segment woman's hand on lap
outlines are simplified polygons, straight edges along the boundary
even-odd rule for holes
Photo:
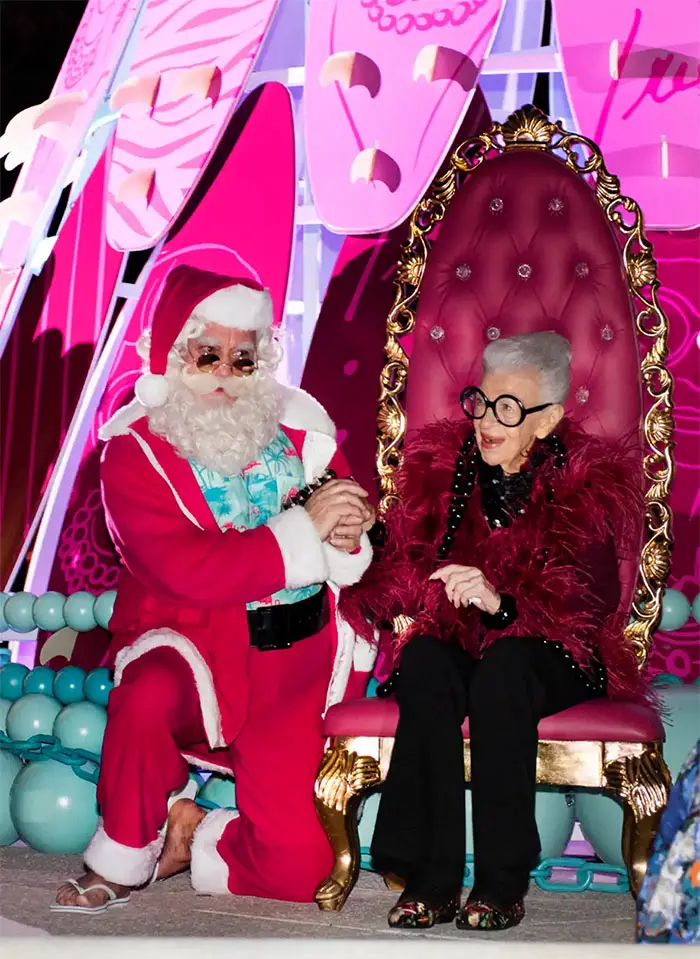
[[[471,604],[483,611],[492,615],[498,612],[501,604],[501,596],[478,568],[452,564],[439,569],[429,577],[430,581],[439,581],[443,582],[448,600],[457,608],[466,607]]]

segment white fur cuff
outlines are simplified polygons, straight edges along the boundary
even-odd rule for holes
[[[214,895],[227,894],[229,870],[227,864],[217,851],[216,846],[227,825],[239,815],[237,811],[223,808],[209,812],[197,828],[194,835],[191,850],[191,880],[193,888],[201,894]]]
[[[275,536],[283,556],[285,571],[285,587],[289,589],[297,589],[326,582],[329,575],[328,561],[323,546],[312,521],[305,509],[300,506],[295,506],[269,519],[268,525]]]
[[[373,552],[367,534],[363,533],[360,542],[360,550],[353,555],[335,548],[327,543],[323,544],[329,569],[329,577],[330,581],[341,587],[353,585],[359,581],[371,563]]]
[[[106,833],[100,818],[97,830],[84,853],[83,858],[86,866],[109,882],[133,888],[144,885],[151,879],[162,850],[164,839],[161,835],[145,847],[136,848],[123,845],[110,838]]]

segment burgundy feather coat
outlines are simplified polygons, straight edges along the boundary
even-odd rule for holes
[[[589,436],[565,420],[560,432],[568,453],[566,467],[557,471],[549,458],[534,471],[532,492],[524,514],[517,517],[509,527],[491,530],[483,516],[478,485],[471,499],[447,563],[477,566],[498,591],[514,597],[519,615],[506,633],[560,641],[584,669],[598,656],[606,667],[610,697],[641,700],[647,693],[633,651],[622,635],[629,611],[620,607],[619,560],[638,556],[644,511],[639,459],[625,449]],[[368,637],[373,625],[383,623],[402,613],[415,619],[414,626],[399,639],[399,646],[417,632],[456,640],[475,656],[503,633],[485,629],[477,608],[455,609],[446,598],[442,582],[428,583],[428,576],[441,565],[436,556],[445,528],[455,461],[465,435],[465,424],[445,421],[423,428],[407,446],[404,464],[396,480],[401,502],[387,512],[385,544],[360,583],[343,592],[341,610],[358,632]]]

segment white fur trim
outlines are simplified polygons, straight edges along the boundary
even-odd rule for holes
[[[291,429],[316,432],[335,438],[336,434],[336,427],[326,411],[318,401],[308,393],[301,389],[290,387],[284,387],[286,401],[281,420],[281,424]],[[325,469],[325,464],[321,470]]]
[[[272,299],[268,290],[259,291],[241,284],[236,284],[215,291],[199,303],[192,311],[193,315],[208,323],[213,323],[226,327],[239,330],[265,331],[272,326],[274,319]]]
[[[363,673],[370,672],[374,667],[377,655],[377,645],[366,641],[363,637],[356,636],[353,655],[353,666],[356,671]]]
[[[297,589],[326,582],[329,573],[326,555],[320,538],[309,515],[303,507],[295,506],[272,517],[267,524],[275,536],[283,556],[285,571],[285,587],[289,589]]]
[[[212,749],[226,746],[221,727],[221,719],[212,674],[207,664],[192,642],[182,635],[168,628],[149,630],[133,643],[123,648],[116,656],[114,685],[117,686],[121,681],[125,668],[132,662],[154,649],[163,648],[172,648],[181,655],[191,668],[197,689],[203,721],[208,743]]]
[[[192,754],[183,752],[181,755],[190,765],[197,768],[219,773],[231,777],[233,772],[232,767],[220,765],[201,758]]]
[[[237,811],[225,809],[217,809],[207,814],[194,833],[191,850],[191,880],[193,888],[199,893],[211,895],[229,894],[228,883],[229,870],[227,865],[216,849],[217,844],[228,824],[239,816]]]
[[[146,415],[147,411],[137,400],[133,400],[128,404],[118,409],[98,430],[98,438],[104,442],[115,436],[126,435],[130,432],[130,428],[132,424]]]
[[[324,542],[323,546],[328,564],[330,581],[341,587],[353,585],[359,581],[371,563],[373,552],[367,534],[363,533],[361,539],[359,552],[351,554],[335,548],[329,544]]]
[[[109,882],[134,888],[144,885],[151,879],[163,847],[164,837],[160,835],[145,847],[136,848],[123,845],[110,838],[105,831],[101,818],[95,833],[83,855],[84,862],[88,867]]]
[[[137,380],[135,384],[135,394],[136,398],[141,405],[149,409],[161,407],[166,404],[169,394],[169,385],[166,377],[160,374],[144,373]]]

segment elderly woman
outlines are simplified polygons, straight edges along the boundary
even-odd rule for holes
[[[570,385],[571,345],[556,333],[536,333],[497,340],[484,350],[482,384],[465,388],[461,398],[467,422],[441,422],[426,427],[409,442],[398,482],[400,503],[388,511],[380,556],[359,584],[348,591],[341,606],[357,626],[386,623],[401,612],[413,618],[413,625],[398,641],[400,663],[383,692],[395,692],[401,712],[371,848],[377,866],[404,879],[406,888],[388,917],[390,927],[423,928],[456,919],[461,929],[506,929],[522,921],[529,873],[538,861],[540,846],[535,817],[535,775],[539,720],[597,696],[644,697],[633,652],[623,644],[617,556],[637,548],[643,511],[639,463],[622,449],[585,435],[563,416]],[[469,716],[475,884],[461,912],[460,900],[465,854],[464,752],[461,725]]]

